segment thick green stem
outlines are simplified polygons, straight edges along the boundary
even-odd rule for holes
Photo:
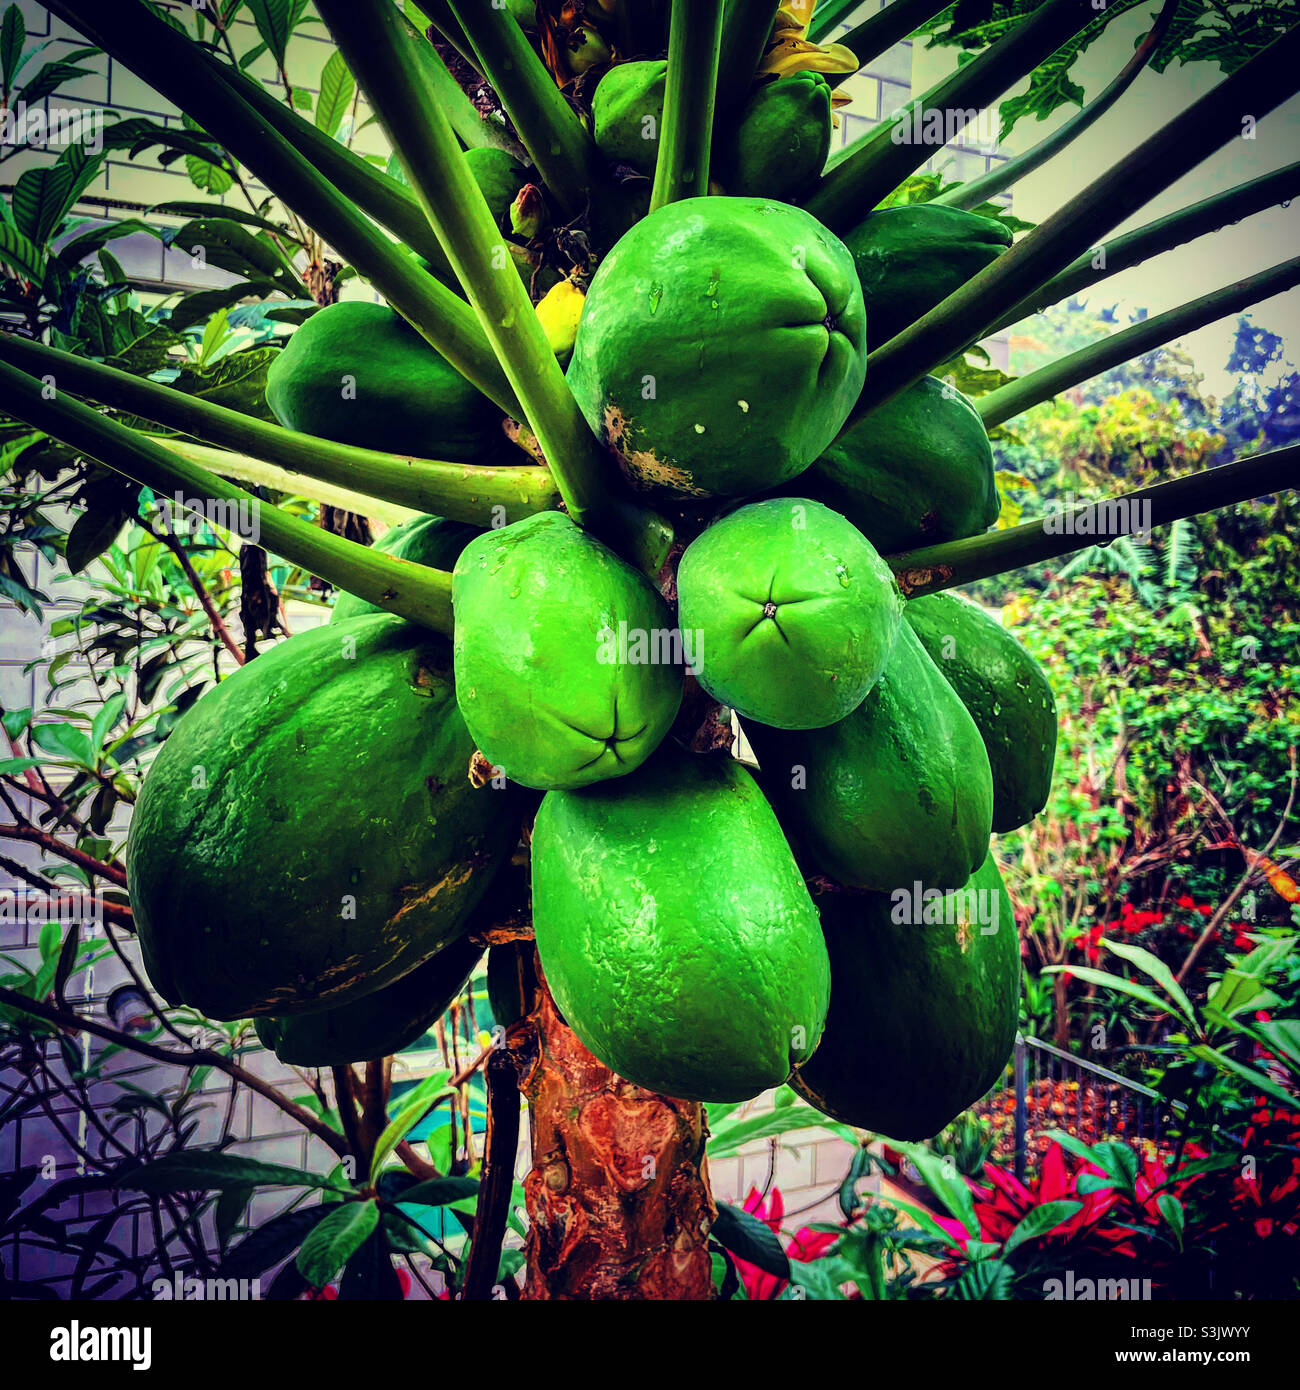
[[[390,0],[319,0],[317,7],[377,114],[512,386],[546,457],[570,515],[581,525],[596,521],[606,496],[609,470],[602,450],[583,418],[484,199],[445,117],[422,84],[415,42]],[[508,11],[493,12],[492,26],[515,25]]]
[[[153,86],[157,92],[185,110],[355,266],[399,313],[459,370],[509,414],[518,416],[520,408],[469,306],[433,278],[388,239],[257,110],[240,99],[215,65],[210,65],[191,40],[137,0],[48,0],[47,7]]]
[[[1076,259],[1070,266],[1011,308],[979,336],[988,338],[1032,315],[1079,292],[1089,290],[1110,277],[1162,253],[1300,195],[1300,161],[1220,193],[1112,239]]]
[[[936,150],[926,139],[925,122],[929,112],[942,116],[943,136],[940,145],[949,141],[1006,90],[1013,85],[1098,14],[1089,0],[1050,0],[1003,39],[941,81],[832,162],[805,203],[807,210],[838,234],[854,226]]]
[[[1082,504],[1022,525],[886,557],[905,597],[912,598],[1058,558],[1133,531],[1158,526],[1300,485],[1300,444],[1237,461],[1099,502]]]
[[[556,507],[560,498],[549,470],[540,467],[482,466],[413,458],[345,445],[283,428],[149,380],[12,335],[0,334],[0,358],[54,383],[58,390],[80,395],[209,442],[277,464],[283,468],[426,513],[479,525],[497,524]]]
[[[675,0],[672,10],[663,122],[650,207],[652,212],[674,201],[707,194],[715,92],[717,84],[723,0]]]
[[[1300,284],[1300,258],[1295,258],[1146,320],[1070,354],[981,397],[975,404],[987,429],[991,429],[1070,388],[1184,335]]]
[[[727,0],[720,35],[713,122],[720,127],[739,114],[750,92],[780,4],[780,0]]]
[[[992,199],[1065,149],[1116,104],[1145,68],[1163,40],[1175,16],[1182,4],[1182,0],[1166,0],[1155,23],[1126,65],[1103,91],[1051,134],[1023,153],[993,166],[985,174],[936,197],[933,201],[939,204],[969,210]]]
[[[861,67],[876,60],[945,8],[950,0],[895,0],[835,41],[853,52]],[[830,23],[825,22],[820,6],[809,33],[816,43],[832,37],[830,31],[841,16],[837,14]],[[836,74],[828,77],[831,86],[835,88],[854,74]],[[827,6],[827,12],[839,9],[848,12],[857,7],[851,4],[843,7]]]
[[[1291,96],[1300,80],[1300,29],[1298,25],[1244,65],[1092,182],[993,263],[902,332],[869,355],[865,389],[846,423],[846,429],[935,367],[961,352],[969,343],[972,326],[992,323],[1108,232],[1162,192],[1217,149]]]
[[[593,196],[598,173],[595,146],[574,110],[570,107],[506,5],[499,8],[482,0],[452,0],[451,8],[474,49],[480,68],[498,95],[549,192],[569,218],[580,216]]]
[[[193,511],[196,503],[212,500],[236,505],[234,515],[226,509],[205,518],[224,529],[234,529],[322,579],[402,617],[448,635],[452,632],[451,576],[444,572],[390,557],[285,514],[245,491],[75,400],[50,391],[47,385],[5,362],[0,362],[0,395],[7,413],[164,496],[172,489],[177,507]]]

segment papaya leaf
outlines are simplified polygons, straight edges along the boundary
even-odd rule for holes
[[[303,1241],[295,1261],[297,1269],[311,1287],[322,1288],[343,1267],[377,1227],[380,1215],[378,1206],[373,1200],[359,1200],[330,1206],[324,1218],[316,1224]]]
[[[743,1260],[780,1279],[790,1279],[791,1263],[775,1233],[763,1222],[746,1210],[720,1200],[717,1204],[717,1217],[711,1229],[712,1236],[725,1248]]]

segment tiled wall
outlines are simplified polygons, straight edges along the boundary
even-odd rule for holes
[[[717,1198],[741,1204],[751,1188],[780,1187],[785,1201],[788,1228],[838,1218],[835,1197],[852,1155],[852,1146],[815,1129],[777,1147],[761,1141],[711,1168]],[[123,151],[109,159],[78,209],[88,216],[130,216],[157,202],[198,197],[179,164],[164,170],[150,155],[128,162]],[[0,698],[6,708],[47,707],[50,697],[40,685],[48,626],[0,601]],[[326,1150],[262,1098],[243,1092],[232,1127],[240,1152],[273,1162],[328,1167],[333,1160]],[[841,117],[838,139],[847,143],[894,112],[910,98],[911,45],[900,45],[846,85],[854,100]],[[186,253],[165,251],[155,239],[142,235],[113,242],[113,252],[142,287],[157,293],[229,283],[224,272],[196,267]],[[119,64],[100,59],[94,74],[77,79],[49,101],[54,104],[107,104],[123,116],[146,115],[179,123],[179,115]],[[0,1129],[0,1173],[53,1156],[60,1178],[76,1172],[75,1158],[49,1117],[31,1117]],[[22,0],[30,41],[54,40],[42,59],[58,57],[81,40],[30,0]],[[78,580],[55,581],[44,561],[33,555],[37,585],[51,594],[50,618],[76,610],[86,586]],[[66,1272],[66,1264],[28,1248],[17,1265],[13,1248],[0,1252],[9,1275],[37,1279]],[[288,66],[294,75],[318,74],[330,48],[322,37],[296,37]],[[952,176],[968,177],[998,157],[989,151],[959,146],[939,153],[931,164],[953,158]],[[124,966],[114,960],[97,966],[88,984],[98,1009],[110,992],[129,978]],[[0,950],[21,959],[34,959],[38,928],[0,927]],[[225,1112],[226,1082],[214,1074],[207,1086],[213,1107],[202,1116],[200,1136],[217,1135]],[[244,1063],[271,1081],[291,1081],[292,1073],[269,1054],[253,1052]],[[11,184],[22,169],[47,157],[22,150],[0,164],[0,183]],[[0,851],[35,868],[42,860],[39,849],[5,842]],[[324,619],[322,611],[303,606],[290,615],[295,632]],[[89,693],[87,670],[79,687],[61,693],[63,706]],[[145,1229],[117,1235],[151,1249],[153,1232]],[[235,44],[240,53],[256,42],[250,25],[242,24]],[[384,153],[373,125],[362,137],[358,147]],[[258,1198],[260,1218],[280,1209],[283,1197]],[[156,1088],[168,1080],[163,1067],[135,1079]],[[271,84],[276,76],[264,58],[251,71]],[[103,1208],[103,1198],[78,1198],[88,1215]],[[59,1119],[75,1132],[80,1118],[73,1110]],[[751,1104],[755,1111],[772,1105],[768,1095]],[[852,17],[854,22],[870,13],[874,0]],[[433,1065],[430,1057],[412,1057],[411,1063]],[[13,881],[0,869],[0,888]],[[527,1157],[521,1153],[519,1172],[526,1171]]]

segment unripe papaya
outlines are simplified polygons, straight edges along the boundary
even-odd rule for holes
[[[879,406],[844,432],[798,480],[796,487],[845,515],[883,555],[979,534],[993,524],[1000,509],[991,444],[977,410],[965,396],[935,377],[926,377]]]
[[[1002,222],[967,211],[930,203],[914,203],[882,209],[872,213],[845,236],[844,242],[852,254],[866,304],[868,342],[872,351],[928,312],[997,258],[1012,244],[1012,234]]]
[[[392,309],[380,304],[349,300],[320,309],[298,328],[272,363],[267,376],[266,403],[281,425],[338,442],[403,454],[462,462],[475,461],[501,441],[502,410],[473,386]]]
[[[392,984],[334,1009],[290,1017],[255,1018],[254,1025],[259,1040],[286,1064],[309,1067],[341,1066],[384,1058],[409,1048],[420,1040],[459,995],[482,954],[483,947],[462,936]]]
[[[453,574],[457,696],[464,719],[483,754],[513,780],[535,789],[571,788],[630,773],[650,755],[670,728],[681,700],[680,646],[668,606],[644,576],[561,514],[550,510],[480,535],[461,552]]]
[[[417,516],[391,528],[374,544],[373,549],[395,557],[449,572],[466,544],[480,533],[479,528],[433,516]],[[346,592],[340,592],[332,612],[331,621],[338,622],[361,615],[385,612],[381,608]]]
[[[532,836],[533,911],[537,946],[548,984],[569,1025],[602,1063],[639,1086],[682,1099],[741,1101],[785,1080],[816,1048],[827,1006],[829,976],[816,911],[774,814],[748,773],[731,759],[693,757],[671,744],[632,776],[574,792],[551,792],[544,798]]]
[[[744,725],[764,773],[764,785],[784,823],[797,837],[818,871],[844,884],[884,892],[919,881],[925,888],[948,889],[962,886],[987,853],[992,818],[992,778],[980,732],[909,626],[902,624],[886,670],[856,710],[834,726],[806,731],[781,731],[748,720]]]
[[[988,1092],[998,1079],[1013,1049],[1018,1015],[1020,948],[1014,912],[991,853],[961,891],[918,895],[910,886],[892,895],[831,892],[817,898],[829,955],[833,986],[826,1028],[816,1054],[797,1071],[791,1085],[811,1104],[834,1119],[901,1141],[930,1138]]]
[[[759,88],[749,100],[732,137],[719,141],[716,175],[729,194],[795,201],[816,182],[826,163],[832,135],[831,88],[822,73],[801,71]]]
[[[686,548],[678,570],[679,622],[691,644],[694,672],[706,691],[744,716],[782,729],[809,729],[837,722],[859,705],[885,667],[897,635],[902,605],[893,576],[868,542],[845,518],[816,502],[798,498],[769,500],[746,506],[715,523]]]
[[[633,485],[683,495],[737,495],[765,490],[796,476],[831,443],[860,393],[866,370],[861,296],[847,251],[834,236],[800,208],[754,199],[707,197],[671,202],[637,223],[606,256],[589,286],[567,379],[590,427],[615,450]]]
[[[993,780],[993,831],[1003,833],[1027,824],[1045,806],[1050,790],[1058,730],[1055,698],[1041,667],[1012,634],[977,605],[952,593],[936,593],[908,602],[904,615],[935,664],[961,699],[981,733],[991,765]]]
[[[516,197],[528,181],[524,167],[505,150],[490,145],[465,150],[464,157],[491,213],[498,230],[510,231],[509,212]]]
[[[214,1019],[293,1014],[338,1006],[392,983],[458,936],[491,879],[517,842],[521,804],[517,789],[473,788],[465,775],[475,746],[456,707],[450,643],[435,634],[386,616],[364,616],[304,632],[275,645],[203,695],[178,723],[149,770],[132,817],[127,849],[128,886],[146,969],[155,988],[170,1004],[187,1004]]]
[[[663,120],[667,64],[665,60],[634,60],[613,65],[600,79],[592,98],[592,135],[597,148],[611,163],[626,165],[651,179],[654,175]]]

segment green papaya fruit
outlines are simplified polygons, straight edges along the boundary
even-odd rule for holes
[[[634,60],[614,65],[600,78],[591,101],[593,140],[602,155],[613,164],[626,165],[648,178],[654,178],[664,111],[667,60]]]
[[[1026,824],[1044,808],[1050,791],[1058,729],[1055,699],[1042,668],[1011,633],[977,605],[952,593],[937,593],[909,601],[903,614],[938,668],[965,705],[982,735],[991,766],[993,781],[993,830],[1002,834]]]
[[[735,132],[717,143],[716,176],[730,195],[772,198],[794,203],[816,182],[826,163],[832,136],[831,89],[823,74],[804,70],[760,87],[748,101]]]
[[[797,481],[796,487],[845,515],[883,555],[980,534],[995,522],[1000,508],[992,449],[979,413],[966,397],[935,377],[926,377],[875,409],[843,433]]]
[[[914,203],[882,209],[870,214],[843,238],[852,255],[866,304],[868,344],[873,351],[937,305],[991,263],[1011,245],[1013,235],[1002,222],[967,211],[931,203]]]
[[[834,726],[806,731],[781,731],[749,720],[744,725],[765,776],[764,785],[785,825],[796,835],[818,871],[844,884],[883,892],[918,881],[928,888],[947,889],[961,887],[987,854],[992,817],[992,777],[980,731],[905,622],[883,674],[856,710]]]
[[[835,1119],[900,1141],[931,1138],[993,1087],[1011,1055],[1017,1027],[1021,951],[1014,913],[992,854],[961,890],[919,898],[913,888],[900,889],[892,896],[830,892],[817,898],[831,965],[832,993],[827,1022],[818,1051],[796,1073],[791,1085],[813,1106]]]
[[[510,229],[509,216],[510,208],[519,192],[529,180],[523,167],[508,151],[491,146],[467,149],[463,155],[482,193],[498,229],[504,232]]]
[[[273,646],[202,696],[177,724],[149,770],[135,808],[127,844],[127,880],[146,969],[155,988],[170,1004],[188,1004],[214,1020],[292,1014],[335,1007],[393,982],[458,936],[490,881],[518,840],[521,801],[515,789],[472,788],[466,774],[475,745],[456,707],[450,644],[439,636],[385,615],[360,617],[304,632]]]
[[[785,1080],[816,1048],[827,1006],[829,976],[816,911],[774,814],[749,774],[730,758],[695,758],[671,744],[633,775],[581,791],[548,793],[538,813],[532,839],[534,928],[541,963],[556,1003],[582,1042],[608,1067],[641,1087],[683,1099],[741,1101]]]
[[[301,324],[272,363],[267,376],[266,403],[277,420],[286,427],[343,443],[416,456],[462,462],[476,461],[500,444],[502,413],[393,310],[380,304],[349,300],[322,308]]]
[[[737,495],[765,490],[797,475],[831,443],[861,391],[865,370],[862,304],[850,257],[835,237],[800,208],[754,199],[706,197],[681,200],[654,211],[624,235],[598,268],[587,294],[567,378],[589,426],[614,449],[634,486],[683,495]]]
[[[419,1041],[459,995],[483,952],[483,947],[462,936],[392,984],[333,1009],[289,1017],[259,1017],[253,1021],[258,1039],[286,1064],[309,1067],[341,1066],[384,1058],[407,1049]]]
[[[902,606],[893,575],[862,535],[839,514],[809,499],[781,498],[748,505],[716,522],[687,547],[678,570],[679,623],[692,655],[693,671],[706,691],[744,716],[785,729],[808,729],[838,722],[859,705],[884,669],[896,639]]]
[[[549,511],[483,534],[464,547],[453,572],[454,642],[457,696],[464,719],[483,754],[512,780],[535,789],[570,788],[629,773],[648,757],[671,727],[681,700],[680,644],[668,606],[645,577],[559,512]]]
[[[373,549],[395,557],[449,572],[466,544],[481,532],[479,528],[430,515],[412,518],[391,528],[374,544]],[[333,609],[331,621],[338,622],[364,614],[380,613],[386,611],[346,592],[340,592]]]

